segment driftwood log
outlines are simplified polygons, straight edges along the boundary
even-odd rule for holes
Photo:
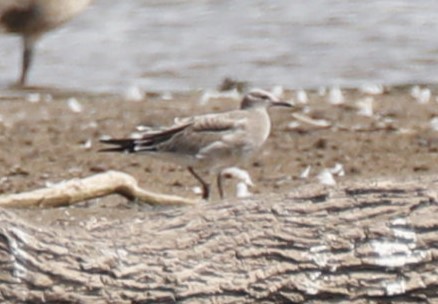
[[[424,178],[417,181],[360,183],[328,188],[317,185],[306,186],[290,193],[258,196],[248,199],[175,208],[157,209],[138,214],[128,221],[93,222],[79,227],[36,227],[27,223],[12,210],[0,209],[0,303],[301,303],[438,303],[438,185],[432,179]]]
[[[139,187],[137,180],[132,176],[122,172],[116,171],[106,171],[108,172],[98,174],[81,179],[74,179],[45,188],[22,193],[0,196],[0,207],[24,208],[35,207],[57,207],[73,205],[84,201],[114,194],[118,194],[130,200],[137,200],[152,205],[192,205],[197,203],[197,201],[178,196],[155,193]]]

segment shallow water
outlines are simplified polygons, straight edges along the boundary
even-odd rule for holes
[[[282,85],[292,88],[327,85],[356,86],[366,83],[387,83],[438,82],[438,0],[367,0],[315,0],[311,1],[299,0],[228,0],[154,0],[97,0],[86,12],[62,28],[46,36],[38,45],[37,56],[29,78],[31,84],[97,91],[123,91],[132,86],[139,86],[148,91],[182,90],[215,87],[226,76],[264,86]],[[19,38],[2,34],[0,38],[0,86],[14,81],[18,75],[20,56]]]

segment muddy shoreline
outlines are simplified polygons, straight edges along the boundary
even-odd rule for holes
[[[191,197],[198,196],[193,190],[198,185],[183,168],[142,156],[101,154],[96,151],[101,147],[98,141],[101,136],[125,136],[133,132],[138,124],[153,126],[172,123],[173,118],[216,111],[224,111],[238,107],[239,100],[224,97],[212,98],[201,104],[203,92],[197,91],[186,93],[162,94],[148,93],[143,100],[132,101],[117,95],[94,94],[43,89],[31,89],[26,92],[3,90],[0,95],[0,186],[0,194],[16,193],[43,187],[76,177],[83,177],[108,170],[119,170],[130,174],[137,178],[142,186],[151,190]],[[289,111],[270,110],[273,123],[272,133],[263,150],[243,168],[249,171],[255,186],[251,191],[256,195],[288,192],[300,186],[319,182],[317,175],[323,170],[340,164],[345,172],[345,176],[334,176],[337,182],[394,177],[400,178],[436,174],[438,170],[438,145],[437,132],[433,128],[433,118],[438,117],[438,86],[428,85],[431,95],[427,103],[412,97],[412,85],[385,88],[383,93],[374,95],[355,89],[342,89],[345,102],[338,105],[330,104],[330,91],[306,90],[308,101],[299,115],[311,119],[311,124],[298,120]],[[122,197],[113,196],[87,202],[74,207],[42,211],[16,210],[36,223],[52,219],[54,223],[61,223],[60,218],[68,219],[85,217],[128,218],[140,210],[146,210],[150,207],[128,203]],[[292,90],[285,90],[284,99],[298,102],[303,96]],[[227,181],[227,198],[234,198],[234,181]],[[372,115],[362,107],[372,99]],[[311,168],[307,178],[301,177],[306,168]],[[214,201],[218,193],[213,193]]]

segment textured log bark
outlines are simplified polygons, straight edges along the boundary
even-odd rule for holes
[[[351,185],[330,189],[314,184],[287,194],[258,196],[251,199],[145,212],[137,215],[131,221],[95,222],[83,227],[37,227],[27,224],[10,210],[0,210],[0,302],[19,303],[269,303],[407,303],[437,303],[438,299],[438,202],[438,186],[431,178],[409,182],[380,182]]]

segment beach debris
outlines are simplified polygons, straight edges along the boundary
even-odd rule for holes
[[[337,86],[335,86],[331,88],[329,92],[328,101],[330,104],[337,105],[343,104],[345,101],[345,99],[342,90]]]
[[[82,124],[82,129],[97,129],[99,126],[97,122],[95,121],[91,121],[87,123],[83,125]]]
[[[307,179],[309,177],[311,170],[312,167],[309,164],[302,172],[300,175],[300,178],[303,179]]]
[[[0,185],[5,184],[7,181],[8,183],[9,178],[5,176],[3,177],[1,177],[0,180]]]
[[[437,131],[438,131],[438,117],[436,116],[431,119],[429,124],[432,130]]]
[[[192,191],[193,193],[198,195],[202,194],[203,191],[201,187],[199,186],[194,186],[193,188],[192,186]]]
[[[136,102],[140,101],[144,99],[145,93],[142,88],[141,88],[137,85],[132,85],[126,89],[123,96],[127,101],[132,101]]]
[[[67,102],[68,106],[71,111],[75,113],[79,113],[83,111],[83,107],[79,101],[76,98],[72,97],[67,100]]]
[[[173,96],[171,92],[166,92],[162,94],[161,97],[162,100],[167,100],[165,101],[173,100]]]
[[[330,127],[332,124],[332,123],[326,120],[322,119],[314,119],[304,115],[297,113],[293,113],[292,116],[297,120],[317,127],[324,128]]]
[[[422,89],[420,86],[417,85],[412,87],[410,93],[417,103],[421,104],[425,104],[429,102],[431,98],[431,90],[427,88]]]
[[[356,106],[358,109],[358,110],[357,114],[362,116],[371,117],[374,115],[373,108],[374,97],[366,97],[361,99],[360,99],[356,102]]]
[[[321,171],[317,176],[318,181],[323,185],[332,186],[336,185],[337,183],[334,177],[335,175],[340,177],[345,175],[345,172],[342,164],[338,163],[336,163],[334,167],[330,168],[326,168]]]
[[[109,195],[118,194],[126,198],[131,201],[134,200],[152,205],[194,205],[199,201],[178,196],[152,192],[146,189],[139,187],[138,182],[135,178],[125,173],[112,170],[82,178],[75,178],[55,183],[47,180],[45,188],[33,190],[28,192],[18,193],[0,196],[0,206],[17,208],[34,207],[44,208],[45,207],[63,207]],[[48,179],[50,176],[45,173],[43,179]],[[73,169],[77,172],[81,172],[81,168]],[[67,171],[71,172],[73,168]]]
[[[334,186],[336,185],[336,181],[333,176],[333,175],[329,169],[323,169],[317,176],[317,178],[320,183],[324,185],[330,186]]]
[[[339,163],[336,163],[334,167],[327,169],[334,175],[341,176],[345,176],[345,171],[343,165]]]
[[[41,101],[41,94],[37,93],[30,93],[26,95],[26,101],[27,101],[31,103],[37,103]]]
[[[359,89],[362,93],[370,95],[380,95],[384,93],[384,86],[380,84],[363,84]]]
[[[296,92],[296,96],[297,102],[303,104],[307,104],[308,102],[308,96],[305,90],[301,89]]]
[[[90,150],[92,147],[92,139],[87,139],[82,145],[83,148],[87,150]]]
[[[271,93],[275,96],[279,98],[282,98],[284,95],[284,90],[283,86],[279,85],[276,85],[278,86],[274,86],[271,90]]]

